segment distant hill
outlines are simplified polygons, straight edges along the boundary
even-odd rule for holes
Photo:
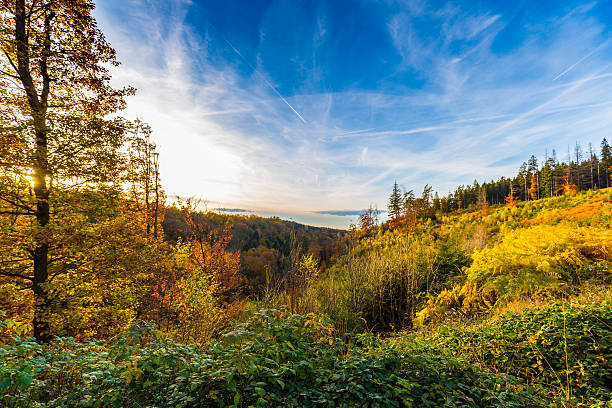
[[[324,268],[343,248],[345,231],[336,229],[310,226],[291,221],[283,220],[277,217],[266,218],[252,215],[220,214],[212,212],[191,213],[195,221],[208,227],[210,231],[222,229],[228,223],[231,227],[232,238],[229,247],[230,251],[241,251],[241,271],[247,279],[250,292],[255,295],[259,294],[266,282],[266,270],[271,279],[280,280],[291,268],[295,261],[305,254],[312,254],[319,262],[320,267]],[[173,243],[186,238],[189,230],[183,215],[179,209],[170,206],[166,211],[164,220],[162,224],[166,241]]]

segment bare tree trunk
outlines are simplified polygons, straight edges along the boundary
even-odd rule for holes
[[[600,164],[598,160],[597,165],[597,184],[598,188],[599,188],[601,180],[600,173]]]
[[[154,217],[154,221],[153,225],[154,235],[154,239],[157,240],[158,236],[158,223],[159,201],[159,153],[153,153],[154,157],[154,163],[153,163],[155,175],[155,194]]]

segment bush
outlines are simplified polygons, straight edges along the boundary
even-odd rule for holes
[[[88,407],[202,407],[219,406],[248,407],[253,406],[318,407],[322,406],[345,407],[365,406],[374,407],[412,406],[419,407],[542,407],[530,388],[507,376],[490,374],[470,364],[466,364],[449,357],[419,353],[409,355],[369,335],[362,335],[347,343],[334,336],[328,322],[314,316],[287,315],[278,311],[268,311],[255,314],[225,334],[221,341],[209,343],[206,347],[184,346],[162,338],[147,326],[137,328],[115,344],[105,346],[100,343],[77,343],[69,339],[59,339],[44,347],[30,340],[18,339],[15,344],[0,347],[0,396],[6,407],[36,406],[43,407],[77,406]]]
[[[581,279],[590,278],[605,279],[605,275],[610,275],[609,262],[612,258],[612,234],[608,231],[595,228],[574,227],[564,224],[560,224],[553,226],[541,225],[520,229],[506,233],[500,242],[493,246],[477,251],[472,255],[473,261],[469,268],[465,268],[465,281],[451,290],[442,292],[435,298],[430,300],[427,306],[417,314],[419,322],[441,319],[450,308],[455,308],[470,312],[485,311],[512,301],[526,298],[543,291],[555,290],[565,284],[580,283]]]
[[[308,296],[315,299],[315,311],[330,316],[341,330],[354,332],[365,329],[376,331],[383,331],[395,328],[411,327],[414,314],[427,293],[439,290],[451,281],[470,260],[454,241],[440,240],[426,233],[410,236],[403,235],[395,232],[387,232],[376,237],[363,240],[346,256],[338,261],[328,272],[327,276],[323,279],[309,292]]]
[[[528,310],[519,314],[506,314],[498,316],[491,322],[474,327],[443,326],[418,341],[421,352],[458,356],[462,360],[487,368],[493,372],[509,374],[520,378],[528,384],[540,385],[548,397],[558,396],[584,402],[609,401],[612,394],[612,303],[605,302],[592,304],[562,303],[535,310]]]

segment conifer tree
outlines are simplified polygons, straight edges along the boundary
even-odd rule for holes
[[[527,163],[523,162],[519,169],[518,176],[519,177],[523,180],[525,201],[529,199],[527,189],[528,191],[527,184],[528,172],[527,167]]]
[[[533,200],[538,199],[540,195],[539,192],[539,167],[537,158],[533,154],[528,161],[528,171],[531,185],[530,188],[530,196]]]
[[[554,175],[554,162],[552,157],[549,157],[546,161],[540,172],[541,196],[544,197],[552,197],[554,188],[553,173]]]
[[[397,219],[401,214],[402,209],[403,205],[402,200],[402,196],[399,185],[395,180],[392,192],[389,199],[388,206],[388,210],[389,218],[393,220]]]
[[[603,168],[603,172],[605,176],[605,186],[608,187],[610,186],[610,168],[612,165],[612,151],[608,142],[606,138],[603,138],[601,145],[601,163]]]

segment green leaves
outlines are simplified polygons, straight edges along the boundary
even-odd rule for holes
[[[551,397],[560,396],[586,402],[609,399],[611,393],[612,363],[612,305],[608,302],[589,304],[561,303],[542,309],[526,311],[520,314],[508,314],[498,317],[491,323],[472,328],[445,326],[439,329],[431,336],[418,343],[428,352],[456,355],[461,359],[486,368],[494,372],[507,373],[522,379],[525,383],[537,385],[543,393]]]
[[[42,407],[74,406],[97,407],[173,406],[180,407],[267,407],[272,406],[295,407],[411,407],[540,407],[528,387],[509,377],[491,374],[451,358],[419,351],[408,352],[395,344],[369,335],[357,336],[356,342],[347,343],[335,337],[326,320],[315,315],[301,316],[272,310],[255,313],[244,323],[235,325],[224,339],[196,348],[149,336],[145,342],[141,333],[131,333],[114,344],[79,343],[69,339],[58,339],[44,348],[28,340],[20,339],[13,345],[0,346],[0,385],[0,396],[7,406],[22,406],[34,402]],[[13,382],[5,386],[7,377],[22,382],[19,387]]]

